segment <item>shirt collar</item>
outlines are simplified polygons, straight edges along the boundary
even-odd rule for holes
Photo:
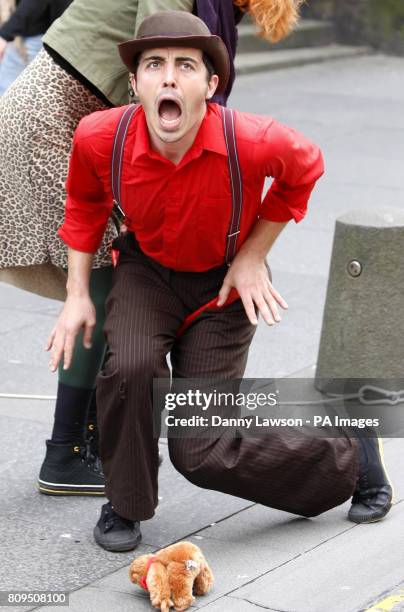
[[[193,144],[185,156],[188,160],[199,156],[203,150],[207,150],[216,153],[227,156],[227,152],[223,129],[220,107],[215,104],[211,103],[207,105],[206,112]],[[133,148],[132,161],[134,161],[144,154],[152,158],[161,159],[161,156],[151,148],[146,119],[144,111],[141,107],[139,111]]]
[[[146,119],[144,111],[141,106],[137,114],[136,131],[133,148],[132,161],[134,161],[141,156],[145,154],[149,156],[153,156],[154,151],[151,149],[147,126]]]
[[[224,136],[222,119],[219,105],[212,103],[207,104],[207,110],[198,133],[201,135],[201,140],[202,148],[222,155],[227,156],[227,150]]]

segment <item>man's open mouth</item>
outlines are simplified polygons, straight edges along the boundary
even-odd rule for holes
[[[158,112],[160,120],[162,126],[169,129],[173,129],[177,127],[180,123],[182,114],[182,110],[181,106],[179,102],[172,98],[162,98],[158,104]]]

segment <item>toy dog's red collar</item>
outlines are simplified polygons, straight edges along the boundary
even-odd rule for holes
[[[148,590],[147,579],[147,577],[151,564],[157,560],[157,556],[152,556],[148,561],[146,566],[146,570],[145,575],[141,577],[140,581],[140,585],[143,589]]]

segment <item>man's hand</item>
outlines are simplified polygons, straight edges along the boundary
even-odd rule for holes
[[[218,306],[222,306],[226,301],[231,289],[236,288],[239,294],[250,322],[256,326],[258,322],[254,305],[256,306],[268,325],[273,325],[274,321],[278,322],[282,319],[279,314],[277,304],[279,304],[283,309],[287,309],[288,305],[278,292],[274,288],[268,277],[268,272],[263,258],[252,252],[241,250],[235,258],[223,282],[219,295]]]
[[[51,350],[51,357],[49,365],[52,372],[56,370],[64,353],[63,368],[68,369],[71,364],[76,337],[79,331],[83,328],[83,344],[85,348],[91,348],[91,340],[96,321],[96,317],[95,308],[89,296],[74,296],[68,297],[55,325],[48,339],[45,350]]]
[[[6,48],[8,43],[7,42],[4,38],[0,37],[0,63],[3,58]]]

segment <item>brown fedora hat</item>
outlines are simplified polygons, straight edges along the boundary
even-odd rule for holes
[[[122,60],[131,73],[136,70],[136,58],[138,54],[147,49],[169,46],[195,48],[200,49],[207,54],[211,61],[219,78],[217,93],[224,92],[229,78],[230,64],[227,48],[221,38],[211,34],[205,23],[196,16],[184,11],[160,11],[142,21],[135,39],[123,42],[118,45],[119,52]]]

